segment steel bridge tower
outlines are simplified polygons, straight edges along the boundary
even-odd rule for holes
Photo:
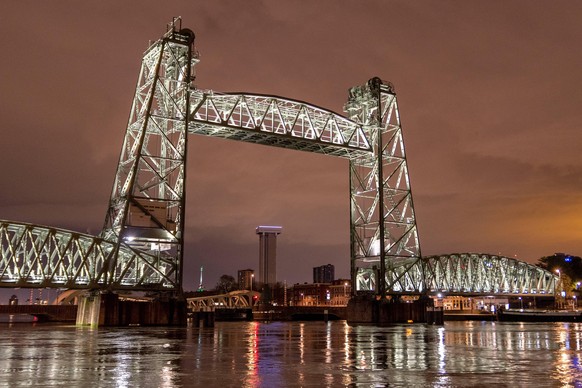
[[[181,19],[175,19],[164,36],[149,47],[144,54],[122,149],[120,156],[104,226],[100,237],[117,243],[117,249],[110,266],[112,276],[117,271],[125,271],[133,265],[117,254],[122,243],[156,257],[156,263],[150,263],[141,273],[144,279],[153,284],[165,277],[168,288],[181,290],[183,274],[183,262],[186,160],[191,86],[194,76],[194,67],[198,61],[194,45],[195,34],[189,29],[181,29]]]
[[[421,254],[400,121],[396,96],[392,85],[376,77],[371,79],[365,85],[351,88],[345,110],[350,118],[363,126],[366,136],[371,144],[372,152],[367,155],[350,159],[351,215],[351,274],[355,291],[373,291],[381,296],[391,292],[406,293],[418,293],[423,291],[424,280],[421,266],[417,265],[421,258]]]

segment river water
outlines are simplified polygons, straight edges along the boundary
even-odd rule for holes
[[[17,387],[47,387],[60,385],[70,387],[324,387],[447,387],[490,386],[511,387],[582,386],[582,324],[550,323],[446,322],[444,326],[412,325],[396,325],[387,327],[349,326],[343,321],[328,322],[217,322],[215,328],[103,328],[95,329],[43,324],[5,324],[0,327],[0,386]]]

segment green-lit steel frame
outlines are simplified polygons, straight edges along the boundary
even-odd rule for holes
[[[421,259],[421,254],[396,96],[392,85],[374,77],[364,85],[351,88],[345,109],[349,118],[307,103],[280,97],[239,93],[224,94],[195,88],[192,84],[198,57],[194,48],[194,33],[180,27],[181,21],[176,18],[162,38],[151,45],[144,54],[105,222],[100,237],[94,237],[58,229],[5,221],[1,225],[0,287],[46,287],[151,290],[180,290],[182,286],[186,163],[188,133],[204,135],[342,157],[349,160],[351,227],[351,272],[355,292],[370,292],[381,295],[389,293],[421,293],[436,290],[466,293],[516,293],[550,293],[555,283],[555,276],[523,262],[486,255],[453,255]]]
[[[175,285],[175,275],[176,267],[173,260],[167,260],[130,247],[122,242],[118,244],[97,237],[59,229],[23,223],[0,221],[0,286],[4,287],[90,289],[113,289],[172,290]],[[115,254],[119,259],[114,261]]]

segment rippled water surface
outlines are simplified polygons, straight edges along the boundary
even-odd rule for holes
[[[86,387],[105,386],[128,387],[269,387],[302,386],[325,387],[349,386],[362,387],[403,386],[436,387],[459,386],[582,386],[582,323],[531,324],[484,322],[447,322],[444,326],[398,325],[387,327],[351,326],[341,322],[217,323],[215,328],[107,328],[94,329],[66,326],[17,324],[0,326],[0,386],[53,386]]]

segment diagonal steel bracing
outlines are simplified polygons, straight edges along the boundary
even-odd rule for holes
[[[155,256],[121,243],[112,242],[93,236],[55,228],[0,220],[0,287],[23,287],[42,288],[46,287],[76,289],[113,289],[172,290],[175,286],[175,265],[173,261]],[[119,259],[114,263],[113,258],[116,253]]]
[[[149,47],[144,54],[103,229],[99,238],[53,228],[0,220],[0,287],[51,287],[180,291],[182,283],[186,191],[185,187],[188,133],[215,137],[342,157],[349,159],[351,255],[351,272],[355,292],[390,293],[418,293],[435,291],[511,293],[516,292],[548,292],[555,284],[555,276],[518,261],[505,258],[470,254],[433,257],[422,260],[396,95],[391,84],[374,77],[364,85],[351,88],[346,106],[347,117],[311,104],[282,97],[241,93],[220,93],[196,88],[192,83],[198,58],[192,31],[182,28],[179,17],[171,23],[166,33]]]
[[[351,239],[352,277],[356,291],[373,291],[379,294],[390,292],[421,292],[423,288],[422,276],[412,276],[407,270],[412,270],[421,256],[410,184],[396,97],[393,86],[374,77],[365,85],[352,88],[346,108],[348,115],[355,121],[362,124],[372,146],[372,152],[365,157],[350,160],[351,203]]]
[[[131,246],[157,258],[161,261],[172,263],[172,288],[180,289],[182,284],[185,195],[184,179],[186,174],[187,133],[189,118],[191,83],[193,79],[193,67],[198,61],[194,46],[194,34],[189,30],[180,28],[179,20],[175,20],[163,37],[148,48],[144,55],[113,187],[112,193],[101,237],[106,240]],[[117,248],[113,254],[113,265],[120,265],[125,268],[133,265],[118,254]]]

